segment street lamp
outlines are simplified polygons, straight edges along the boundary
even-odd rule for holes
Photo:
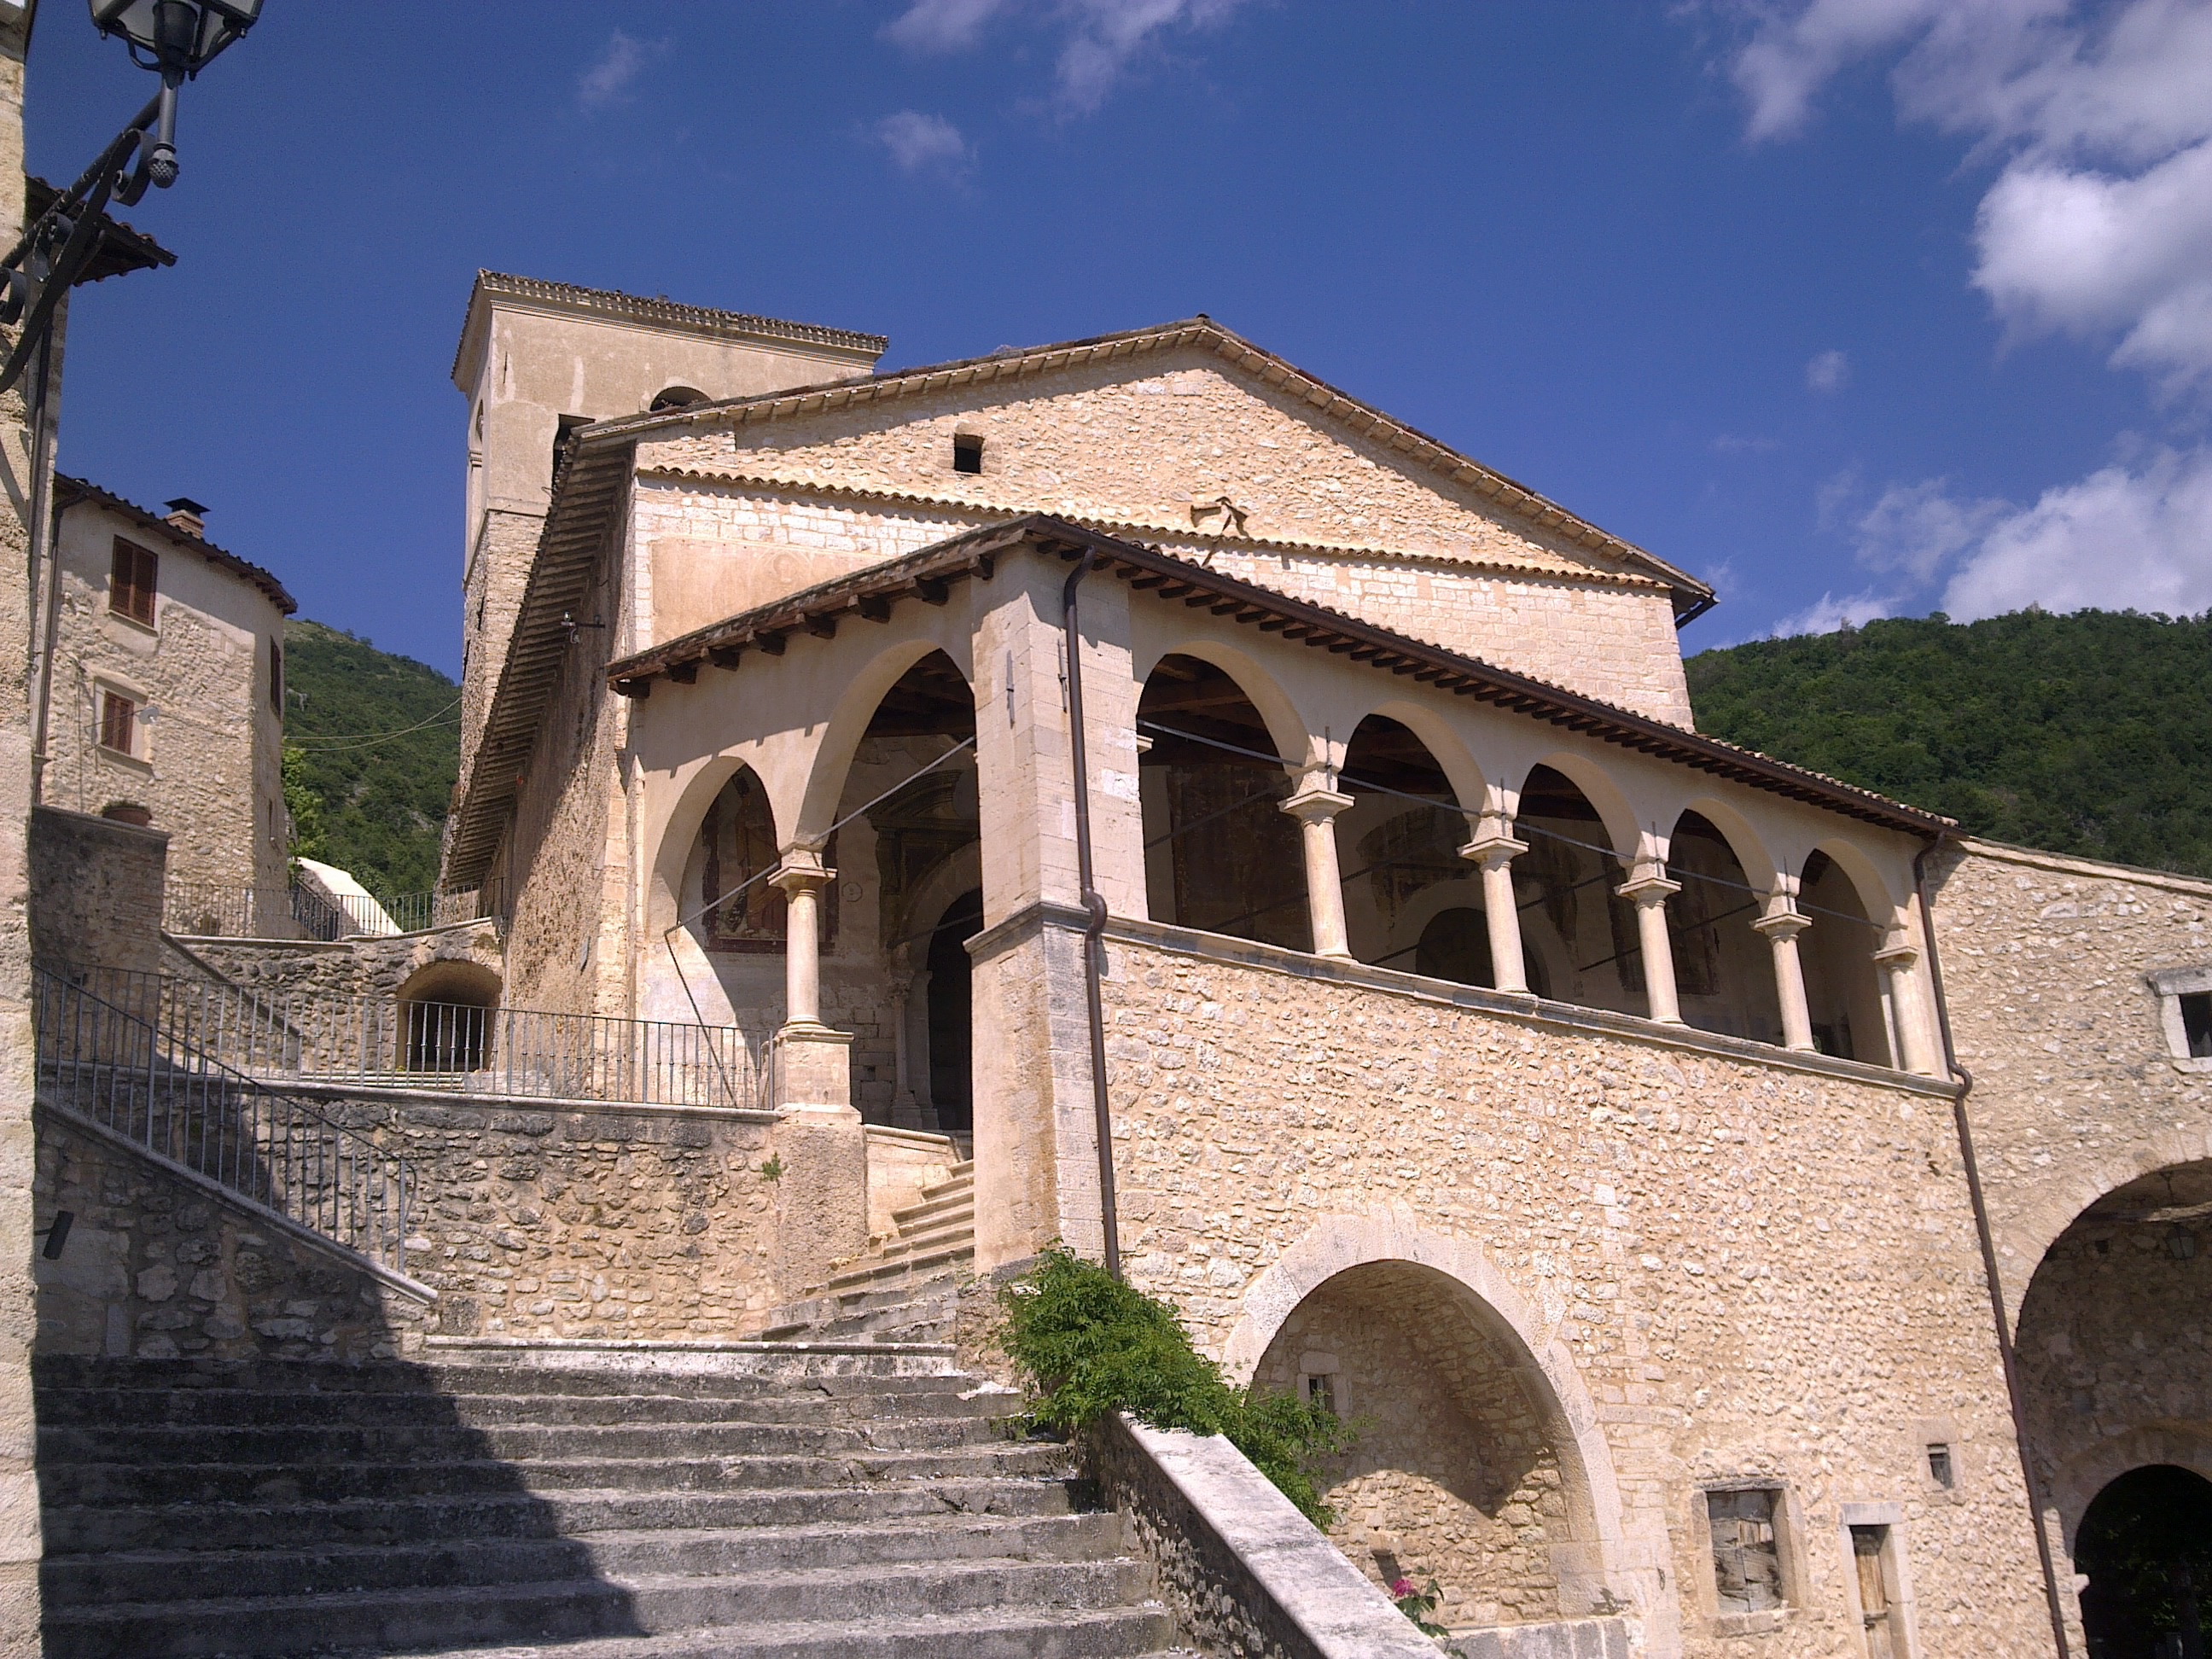
[[[143,143],[138,177],[117,194],[125,205],[134,204],[148,182],[164,189],[173,183],[178,173],[173,139],[177,88],[249,30],[258,16],[261,0],[88,0],[93,21],[101,34],[123,37],[135,62],[161,75],[157,122]]]
[[[123,37],[135,61],[161,75],[161,89],[74,184],[44,209],[0,263],[0,325],[21,328],[0,368],[0,393],[15,385],[51,333],[54,307],[79,277],[99,246],[106,208],[111,198],[128,207],[141,200],[149,186],[168,188],[178,176],[173,137],[178,88],[250,29],[258,17],[263,0],[89,0],[92,21],[100,33]]]

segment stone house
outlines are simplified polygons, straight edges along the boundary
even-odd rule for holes
[[[79,479],[57,480],[57,535],[61,583],[41,799],[58,806],[156,828],[167,834],[172,904],[229,915],[258,892],[280,910],[288,880],[289,845],[280,769],[283,712],[283,623],[297,604],[274,574],[208,541],[199,506],[179,499],[160,515]]]

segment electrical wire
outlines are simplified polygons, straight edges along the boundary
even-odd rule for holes
[[[371,746],[437,726],[459,724],[458,720],[448,720],[445,718],[459,707],[461,698],[458,694],[454,699],[434,714],[412,726],[386,732],[315,737],[288,741],[286,745],[307,752],[320,752]]]

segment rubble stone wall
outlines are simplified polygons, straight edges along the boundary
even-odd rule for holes
[[[1659,1035],[1640,1023],[1551,1006],[1519,1018],[1493,996],[1147,925],[1114,923],[1106,985],[1122,1235],[1131,1281],[1173,1302],[1216,1354],[1261,1351],[1289,1312],[1270,1269],[1334,1235],[1386,1229],[1415,1253],[1471,1255],[1498,1286],[1492,1311],[1517,1304],[1523,1382],[1565,1377],[1589,1403],[1555,1398],[1547,1407],[1553,1453],[1582,1458],[1594,1493],[1617,1492],[1618,1538],[1547,1538],[1572,1616],[1632,1598],[1664,1652],[1676,1603],[1681,1653],[1735,1652],[1713,1601],[1702,1490],[1729,1482],[1772,1480],[1801,1517],[1802,1595],[1760,1649],[1796,1656],[1847,1650],[1842,1503],[1899,1503],[1925,1654],[2033,1650],[2040,1617],[2036,1570],[1999,1368],[1987,1331],[1972,1218],[1942,1092],[1835,1061],[1796,1061],[1729,1038]],[[1407,1480],[1367,1508],[1406,1538],[1450,1532],[1466,1519]],[[1956,1425],[1957,1489],[1930,1500],[1923,1425],[1940,1416]],[[1607,1530],[1602,1503],[1579,1499],[1567,1531]]]

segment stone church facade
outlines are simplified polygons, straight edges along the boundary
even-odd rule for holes
[[[1335,1480],[1336,1542],[1368,1574],[1436,1573],[1456,1624],[1629,1613],[1653,1655],[2048,1652],[2052,1603],[2081,1643],[2072,1534],[2106,1481],[2145,1462],[2212,1471],[2203,1363],[2205,1271],[2191,1231],[2206,1187],[2212,884],[1974,842],[1941,818],[1698,734],[1674,630],[1714,600],[1698,580],[1205,319],[899,373],[871,373],[879,339],[488,275],[478,281],[456,368],[471,431],[465,757],[445,874],[506,917],[505,997],[513,1006],[738,1026],[749,1060],[730,1087],[811,1199],[804,1249],[718,1212],[707,1256],[617,1273],[614,1304],[533,1297],[549,1267],[488,1275],[447,1252],[489,1336],[726,1335],[884,1244],[866,1194],[896,1137],[949,1136],[975,1160],[974,1272],[988,1274],[1063,1240],[1170,1301],[1231,1376],[1326,1400],[1365,1426]]]

